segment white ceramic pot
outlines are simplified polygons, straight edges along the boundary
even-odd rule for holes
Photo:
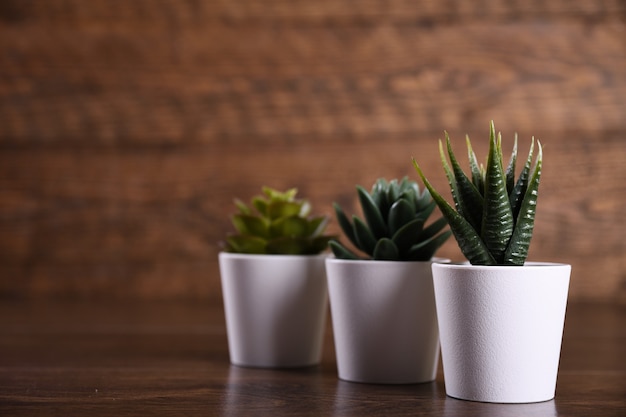
[[[503,403],[526,403],[544,401],[554,398],[571,269],[570,265],[546,263],[526,263],[526,266],[479,266],[452,264],[432,264],[446,392],[451,397],[467,400]]]
[[[435,380],[439,354],[438,331],[430,262],[401,262],[362,260],[342,260],[329,257],[326,261],[329,295],[338,372],[338,377],[343,380],[368,383],[401,384],[426,382]]]
[[[315,365],[320,362],[327,313],[328,299],[324,261],[327,255],[306,256],[286,255],[254,255],[227,253],[221,252],[219,259],[230,359],[232,364],[253,367],[299,367]]]

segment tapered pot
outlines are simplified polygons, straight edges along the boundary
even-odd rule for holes
[[[439,341],[430,262],[401,262],[362,260],[342,260],[329,257],[326,261],[326,265],[338,374],[339,379],[356,382],[390,384],[402,384],[428,382],[435,379],[439,355]]]
[[[327,255],[307,256],[285,255],[256,255],[219,253],[219,261],[230,358],[231,363],[240,366],[281,368],[310,366],[320,363],[328,304],[327,285],[324,261]]]
[[[554,398],[571,269],[570,265],[546,263],[527,263],[523,266],[479,266],[452,264],[432,264],[434,287],[439,326],[446,393],[452,397],[466,400],[505,403],[525,403],[545,401]]]

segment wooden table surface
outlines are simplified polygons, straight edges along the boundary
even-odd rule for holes
[[[510,405],[466,402],[446,397],[441,369],[435,382],[415,385],[389,386],[351,383],[338,380],[330,324],[325,342],[322,364],[312,368],[296,370],[270,370],[235,367],[229,364],[222,303],[178,302],[33,302],[1,301],[0,306],[0,416],[72,415],[205,415],[299,415],[325,415],[533,416],[626,416],[626,365],[624,359],[626,309],[624,305],[570,304],[568,308],[557,389],[556,400],[536,404]]]

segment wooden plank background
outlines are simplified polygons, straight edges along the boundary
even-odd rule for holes
[[[437,155],[437,141],[446,129],[462,154],[466,132],[480,156],[485,154],[489,120],[494,119],[509,149],[515,131],[525,151],[533,135],[544,143],[544,172],[531,259],[572,263],[571,300],[626,300],[624,209],[626,189],[626,6],[623,1],[556,0],[552,1],[370,0],[270,1],[90,0],[3,0],[0,4],[0,298],[43,297],[219,298],[218,243],[231,229],[228,218],[234,196],[248,200],[264,184],[280,188],[297,186],[319,212],[331,215],[333,200],[356,211],[355,184],[370,186],[378,176],[417,178],[409,160],[415,155],[438,188],[446,186]],[[439,254],[461,260],[456,244],[450,240]]]

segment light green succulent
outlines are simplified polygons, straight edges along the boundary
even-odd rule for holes
[[[515,180],[515,171],[517,156],[517,137],[515,141],[513,150],[508,166],[504,169],[501,134],[496,135],[493,120],[490,125],[490,144],[486,168],[478,164],[468,136],[466,139],[471,178],[464,173],[453,153],[448,134],[445,134],[447,151],[450,162],[449,165],[440,139],[439,144],[440,156],[451,190],[455,205],[455,209],[434,189],[415,160],[413,160],[415,168],[448,222],[461,251],[472,265],[523,265],[527,257],[533,230],[542,165],[542,147],[538,141],[538,152],[533,167],[534,137],[531,143],[529,154],[517,180]]]
[[[238,233],[227,237],[225,246],[225,250],[229,252],[253,254],[276,254],[309,255],[319,254],[327,248],[328,242],[333,236],[323,235],[328,223],[328,216],[308,217],[311,211],[311,206],[307,200],[301,199],[296,199],[297,189],[293,188],[283,192],[267,187],[262,187],[263,194],[252,198],[252,208],[239,200],[234,201],[240,212],[232,216],[232,223]]]
[[[379,260],[408,261],[429,261],[435,252],[451,234],[450,230],[440,233],[446,225],[446,220],[441,218],[424,227],[436,205],[425,188],[421,193],[417,184],[405,178],[400,182],[395,179],[389,182],[381,178],[376,181],[370,193],[360,186],[356,187],[365,222],[354,214],[351,221],[336,202],[334,207],[339,224],[345,235],[355,247],[366,254],[370,259]],[[360,259],[360,257],[338,241],[332,240],[329,245],[337,259]]]

